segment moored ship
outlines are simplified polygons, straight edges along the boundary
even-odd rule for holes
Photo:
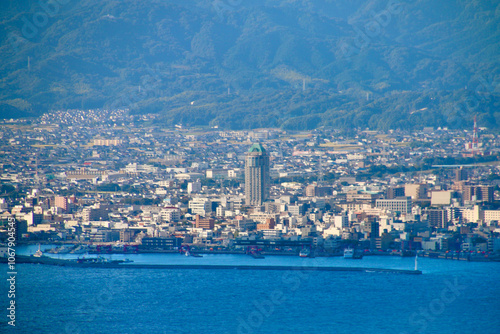
[[[307,248],[305,248],[301,250],[299,254],[300,257],[309,257],[310,255],[310,250]]]
[[[358,252],[354,249],[350,248],[346,248],[344,251],[344,258],[347,259],[362,259],[363,255],[361,252]]]

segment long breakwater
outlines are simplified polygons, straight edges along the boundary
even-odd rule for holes
[[[391,269],[381,268],[353,267],[339,267],[313,266],[263,265],[236,265],[232,264],[226,265],[181,264],[136,264],[124,263],[116,261],[106,262],[86,262],[80,263],[75,260],[70,260],[56,259],[44,256],[40,257],[26,256],[18,255],[16,258],[16,263],[25,263],[72,267],[87,268],[122,269],[162,269],[166,270],[171,269],[180,269],[191,270],[195,269],[216,270],[260,270],[303,271],[319,271],[342,272],[364,272],[387,273],[419,275],[423,273],[419,270]],[[0,263],[3,262],[3,258],[0,258]]]

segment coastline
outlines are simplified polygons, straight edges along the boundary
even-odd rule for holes
[[[486,253],[484,254],[480,253],[460,252],[418,251],[418,257],[423,257],[431,259],[468,261],[473,262],[500,262],[500,254],[491,253],[491,254]],[[124,255],[141,254],[177,254],[180,250],[152,249],[141,249],[135,250],[131,249],[128,252],[104,249],[101,251],[92,250],[87,253],[90,255],[105,255],[120,254]],[[225,254],[240,255],[244,255],[248,253],[243,250],[216,250],[200,249],[195,251],[196,254],[219,255]],[[401,257],[401,252],[386,252],[374,250],[367,251],[369,252],[364,252],[364,256],[380,256]],[[264,256],[298,256],[299,252],[275,251],[263,251],[259,253]],[[82,243],[64,242],[34,242],[30,241],[18,245],[32,246],[37,244],[48,245],[70,245],[75,246]],[[328,253],[324,252],[319,252],[310,257],[343,257],[343,252]],[[410,256],[414,257],[414,253]]]

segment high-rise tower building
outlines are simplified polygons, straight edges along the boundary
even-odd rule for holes
[[[494,186],[466,185],[463,189],[463,201],[481,201],[490,203],[494,201]]]
[[[461,168],[455,170],[455,180],[456,182],[465,181],[468,179],[467,171],[463,167],[459,167]]]
[[[261,144],[253,144],[246,155],[245,164],[245,188],[246,204],[248,205],[259,206],[269,198],[270,184],[269,158],[268,154]]]

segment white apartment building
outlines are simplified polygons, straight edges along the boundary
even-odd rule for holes
[[[411,213],[412,205],[412,201],[411,197],[407,196],[409,197],[405,197],[393,199],[377,199],[376,202],[376,208],[389,210],[392,211],[397,211],[403,213]]]
[[[189,200],[188,208],[191,209],[191,213],[194,214],[198,214],[205,217],[205,216],[209,215],[212,211],[211,209],[212,203],[208,198],[203,198],[197,197],[199,198],[193,198],[190,202]]]

